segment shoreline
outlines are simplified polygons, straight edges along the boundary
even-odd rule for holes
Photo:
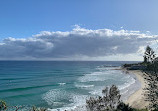
[[[146,85],[146,81],[143,76],[143,72],[142,72],[139,70],[125,70],[129,72],[129,74],[133,74],[137,77],[138,81],[142,84],[141,85],[140,89],[139,89],[129,96],[129,97],[125,103],[130,104],[128,105],[134,108],[141,109],[147,108],[145,107],[148,106],[149,103],[146,101],[145,102],[144,92],[143,88],[144,89]]]

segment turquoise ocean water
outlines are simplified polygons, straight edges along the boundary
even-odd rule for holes
[[[85,106],[85,100],[90,96],[94,96],[101,95],[102,89],[106,86],[110,86],[113,84],[117,85],[121,91],[123,101],[126,100],[130,94],[131,94],[135,91],[140,87],[140,83],[137,81],[136,77],[132,74],[127,74],[120,70],[113,70],[119,68],[122,64],[127,63],[134,63],[132,62],[100,62],[88,61],[90,62],[78,61],[73,62],[69,61],[37,61],[0,61],[0,99],[5,100],[9,106],[16,106],[14,105],[20,106],[22,105],[26,107],[30,107],[34,105],[40,107],[44,107],[48,108],[52,111],[62,110],[67,109],[74,109],[75,111],[79,111],[84,110]]]

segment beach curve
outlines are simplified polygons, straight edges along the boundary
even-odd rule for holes
[[[143,72],[139,70],[128,70],[128,72],[133,74],[136,75],[137,79],[140,81],[141,85],[140,89],[139,89],[131,95],[130,96],[127,100],[126,103],[130,105],[128,106],[132,106],[131,107],[140,109],[147,108],[145,107],[149,105],[149,104],[146,100],[145,102],[144,90],[143,90],[146,86],[147,85],[146,81],[143,76]]]

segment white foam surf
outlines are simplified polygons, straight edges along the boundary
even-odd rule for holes
[[[78,88],[91,88],[95,86],[93,85],[89,85],[79,84],[74,85]]]
[[[57,83],[61,86],[62,86],[66,84],[67,83]]]
[[[78,78],[79,81],[81,82],[85,82],[98,81],[104,81],[107,79],[103,76],[107,73],[105,72],[94,72],[90,74],[86,74],[83,76]]]
[[[111,82],[114,81],[121,81],[121,84],[117,86],[121,92],[122,98],[120,99],[124,100],[128,98],[130,94],[132,94],[139,86],[137,79],[135,79],[136,77],[131,74],[128,74],[128,75],[118,70],[110,70],[114,68],[110,67],[110,68],[101,67],[101,69],[96,69],[100,71],[95,72],[90,73],[92,74],[86,74],[81,77],[78,78],[78,82],[75,83],[74,86],[79,89],[84,89],[88,91],[88,94],[86,95],[71,93],[67,93],[66,91],[62,91],[58,90],[57,91],[53,90],[51,90],[44,95],[44,100],[46,100],[49,105],[54,104],[54,101],[57,102],[57,99],[62,99],[66,97],[66,99],[69,99],[71,103],[67,104],[63,104],[62,103],[63,107],[55,109],[48,109],[51,111],[86,111],[86,99],[90,96],[102,96],[102,89],[106,87],[104,86],[109,86],[105,84],[99,85],[93,84],[91,83],[95,83],[102,82],[106,83],[107,80],[107,83],[110,79],[111,85],[116,83]],[[58,96],[61,95],[60,97]]]

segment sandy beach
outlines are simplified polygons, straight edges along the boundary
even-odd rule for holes
[[[141,83],[141,88],[135,92],[130,96],[126,102],[127,103],[134,108],[143,109],[141,108],[146,108],[146,105],[147,107],[149,103],[146,101],[144,101],[144,90],[142,89],[144,89],[146,85],[145,80],[143,76],[143,72],[142,72],[138,70],[132,70],[127,72],[134,74],[135,74],[138,79]]]

